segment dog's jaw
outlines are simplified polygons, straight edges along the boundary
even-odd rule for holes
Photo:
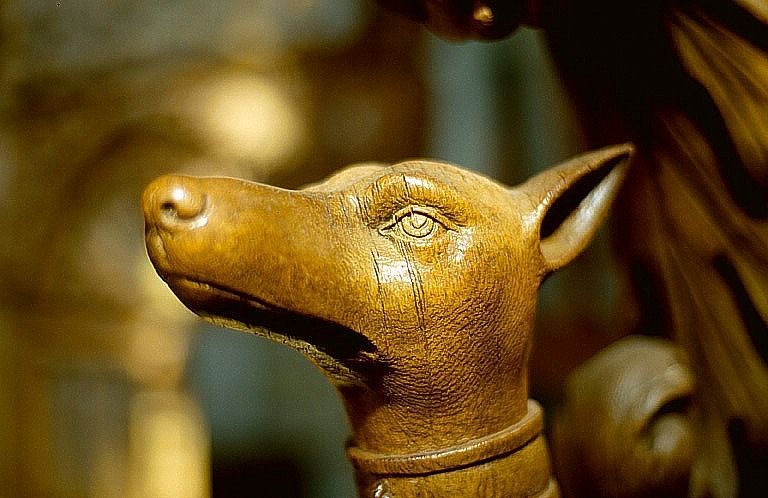
[[[305,355],[337,386],[364,386],[366,381],[362,373],[371,370],[377,361],[374,345],[364,336],[337,324],[285,310],[252,296],[229,290],[215,284],[200,282],[184,276],[160,275],[181,302],[204,320],[218,326],[247,332],[285,345]]]

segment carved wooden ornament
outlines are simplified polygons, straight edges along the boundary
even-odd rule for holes
[[[148,253],[158,272],[185,305],[204,318],[221,325],[251,331],[300,350],[324,372],[341,394],[354,432],[347,452],[355,467],[360,497],[500,497],[559,496],[551,471],[539,405],[528,397],[527,361],[530,349],[537,290],[544,277],[579,255],[599,226],[618,188],[633,147],[620,145],[589,153],[544,172],[515,188],[508,188],[482,176],[442,162],[415,160],[392,165],[364,164],[342,170],[325,181],[300,190],[287,190],[230,178],[159,177],[146,189],[143,200]]]
[[[648,407],[622,421],[615,416],[626,408],[626,399],[656,396],[649,379],[632,387],[620,381],[628,371],[626,362],[610,360],[610,355],[627,356],[617,348],[578,374],[572,391],[612,393],[618,385],[627,388],[603,423],[569,427],[564,433],[599,431],[622,443],[610,448],[590,437],[559,446],[577,453],[563,456],[576,467],[566,470],[583,480],[580,493],[563,480],[563,488],[572,496],[614,498],[669,496],[673,488],[677,496],[724,498],[768,495],[768,254],[768,0],[677,0],[626,2],[603,0],[378,0],[382,4],[413,18],[444,37],[492,39],[511,33],[519,23],[542,27],[555,61],[573,99],[589,143],[597,146],[629,138],[638,145],[638,156],[618,205],[614,234],[621,261],[631,280],[639,317],[631,325],[633,334],[663,335],[675,341],[696,384],[692,397],[697,413],[688,420],[697,445],[690,458],[672,458],[678,451],[687,455],[687,445],[671,431],[671,439],[683,443],[646,451],[640,447],[650,441],[635,424],[654,412]],[[569,400],[567,422],[583,423],[582,409],[593,409],[592,397]],[[682,462],[688,462],[689,484],[680,487]],[[680,385],[661,383],[670,394],[689,383],[681,380]],[[586,483],[586,476],[606,476],[603,482]],[[627,459],[627,451],[637,443],[638,454]],[[669,360],[660,348],[657,366]],[[608,376],[605,365],[616,365],[617,371]],[[581,381],[598,382],[603,386],[576,385]],[[655,406],[666,419],[669,407]],[[649,356],[650,349],[643,347],[636,356]],[[661,487],[660,476],[671,479]],[[587,374],[592,367],[602,375]]]

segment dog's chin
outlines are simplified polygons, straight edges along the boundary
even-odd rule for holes
[[[218,326],[249,332],[289,346],[305,355],[339,385],[364,384],[365,373],[376,361],[376,348],[367,337],[344,326],[325,320],[291,312],[256,298],[214,284],[197,281],[182,277],[171,276],[164,279],[183,304],[205,320]]]

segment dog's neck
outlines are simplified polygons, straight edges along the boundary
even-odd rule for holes
[[[524,416],[515,423],[499,431],[438,449],[405,453],[383,453],[364,450],[352,443],[348,448],[348,455],[355,469],[359,496],[393,497],[400,496],[458,496],[474,496],[477,489],[477,496],[499,497],[522,496],[549,498],[558,496],[557,486],[551,474],[546,442],[541,434],[543,426],[541,407],[534,401],[529,399]]]
[[[354,445],[349,445],[348,454],[355,467],[366,473],[416,475],[466,467],[518,451],[540,435],[543,425],[542,410],[536,401],[528,400],[526,414],[514,424],[499,431],[456,444],[448,444],[443,448],[405,454],[396,454],[371,452]]]
[[[550,472],[545,440],[541,435],[542,414],[538,404],[527,398],[527,346],[517,343],[508,354],[495,354],[499,341],[491,341],[489,337],[530,338],[532,323],[516,323],[517,334],[497,329],[463,331],[478,342],[476,356],[464,362],[452,357],[433,371],[453,376],[437,384],[444,389],[426,389],[415,397],[413,384],[402,390],[397,382],[385,378],[369,386],[339,386],[353,430],[347,453],[355,466],[360,496],[386,496],[377,486],[390,487],[393,496],[442,496],[443,483],[459,482],[447,474],[467,474],[458,481],[469,479],[478,483],[496,482],[500,487],[499,493],[482,493],[477,496],[537,496],[550,486]],[[509,479],[500,475],[524,466],[531,467],[535,461],[530,479],[506,483]],[[523,486],[522,491],[509,492],[516,486]],[[415,477],[420,488],[412,488]],[[488,343],[488,352],[481,347]]]
[[[383,454],[400,454],[427,453],[458,445],[500,432],[516,424],[528,414],[527,379],[516,374],[505,376],[507,381],[486,379],[488,384],[472,383],[471,387],[455,393],[436,394],[442,403],[430,403],[429,398],[421,405],[386,397],[367,388],[359,387],[339,388],[345,403],[353,431],[351,444],[364,451]]]
[[[352,428],[351,444],[363,451],[393,455],[433,452],[498,433],[516,424],[526,416],[529,408],[527,366],[532,332],[535,301],[527,318],[507,319],[505,313],[497,312],[498,319],[486,319],[472,323],[473,327],[462,326],[458,331],[450,327],[440,328],[442,348],[432,347],[428,344],[417,349],[424,352],[421,356],[414,354],[396,362],[385,361],[387,367],[368,369],[369,375],[358,385],[338,385]]]

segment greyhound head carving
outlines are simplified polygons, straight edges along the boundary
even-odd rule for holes
[[[449,496],[554,496],[544,442],[503,471],[517,476],[513,485],[492,473],[453,484],[453,477],[442,483],[413,484],[414,479],[395,479],[399,475],[422,475],[427,480],[446,474],[465,473],[475,463],[500,457],[538,437],[540,418],[537,404],[528,402],[527,365],[538,287],[545,277],[580,253],[599,226],[620,183],[632,146],[621,145],[586,154],[542,173],[519,186],[510,189],[487,178],[446,163],[418,160],[389,165],[368,164],[349,167],[322,182],[297,191],[228,178],[160,177],[146,189],[143,200],[148,253],[159,274],[188,308],[214,323],[255,332],[299,350],[312,360],[339,389],[353,428],[350,455],[358,468],[361,496]]]

